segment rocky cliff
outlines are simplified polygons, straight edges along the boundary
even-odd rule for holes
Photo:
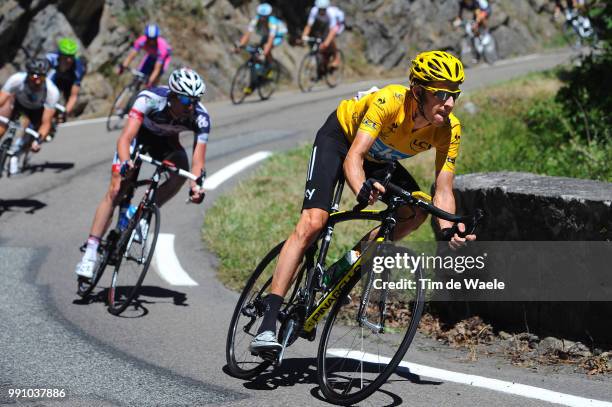
[[[190,65],[203,74],[210,88],[208,99],[218,99],[227,95],[232,74],[243,57],[229,52],[232,43],[239,38],[258,2],[247,0],[4,0],[0,4],[0,76],[1,82],[22,66],[25,57],[24,48],[32,55],[54,49],[55,41],[61,36],[73,36],[81,43],[82,54],[88,59],[89,71],[83,86],[80,110],[87,115],[104,113],[116,85],[113,68],[125,54],[134,38],[148,21],[158,22],[174,49],[173,66]],[[462,34],[461,30],[453,28],[452,22],[458,11],[458,0],[344,0],[335,2],[346,11],[347,32],[339,39],[348,61],[348,76],[373,75],[395,75],[404,73],[409,60],[416,51],[433,48],[457,50]],[[557,34],[550,20],[550,2],[543,0],[493,1],[494,9],[491,28],[498,42],[501,57],[535,51]],[[302,29],[313,0],[277,0],[272,2],[278,15],[288,23],[291,38],[274,54],[283,64],[286,80],[292,80],[305,49],[291,45]]]

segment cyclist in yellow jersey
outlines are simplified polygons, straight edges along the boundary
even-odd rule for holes
[[[342,101],[317,133],[309,165],[301,216],[295,229],[284,245],[279,258],[266,302],[266,311],[257,335],[250,344],[251,353],[258,354],[282,349],[276,338],[276,322],[279,310],[304,252],[319,234],[328,219],[335,186],[342,174],[360,202],[375,203],[379,196],[385,201],[385,188],[379,183],[365,180],[385,172],[387,162],[410,157],[433,147],[436,151],[434,205],[453,214],[456,207],[452,190],[461,132],[459,121],[451,112],[460,93],[459,86],[465,79],[462,63],[451,54],[440,51],[428,51],[417,55],[410,70],[410,87],[393,85],[360,93],[356,98]],[[422,224],[427,216],[423,210],[406,206],[398,210],[398,223],[394,232],[394,240],[399,240]],[[438,219],[439,225],[453,249],[461,247],[469,240],[476,240],[476,235],[469,235],[464,238],[453,232],[452,223]],[[398,166],[390,181],[409,191],[420,190],[419,186],[404,167]],[[465,231],[465,225],[458,224],[459,231]]]

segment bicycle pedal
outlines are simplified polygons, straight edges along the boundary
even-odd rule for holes
[[[258,356],[264,360],[274,363],[278,363],[278,352],[274,351],[263,351],[265,352],[261,352],[258,354],[252,352],[251,354],[255,356]]]

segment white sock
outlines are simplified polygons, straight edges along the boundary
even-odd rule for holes
[[[99,245],[100,241],[97,237],[90,236],[87,241],[87,245],[85,253],[82,259],[97,260],[97,252]]]

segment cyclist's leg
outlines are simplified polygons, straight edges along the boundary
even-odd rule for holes
[[[349,145],[343,133],[334,110],[317,134],[309,164],[301,217],[296,227],[282,249],[279,258],[272,280],[270,294],[266,299],[266,311],[257,336],[254,340],[251,349],[256,351],[260,348],[278,348],[278,343],[270,340],[269,332],[276,333],[276,319],[284,298],[299,264],[300,260],[309,246],[319,234],[328,218],[335,185],[338,179],[342,174],[342,164],[348,150]],[[261,341],[264,346],[259,346]]]
[[[187,154],[180,144],[177,137],[174,141],[171,146],[167,143],[163,143],[163,145],[155,148],[162,151],[153,151],[151,155],[155,158],[168,160],[174,163],[176,167],[189,171],[189,163]],[[177,194],[187,179],[174,174],[169,174],[169,179],[160,185],[157,194],[156,200],[159,207],[163,206],[167,202]]]

